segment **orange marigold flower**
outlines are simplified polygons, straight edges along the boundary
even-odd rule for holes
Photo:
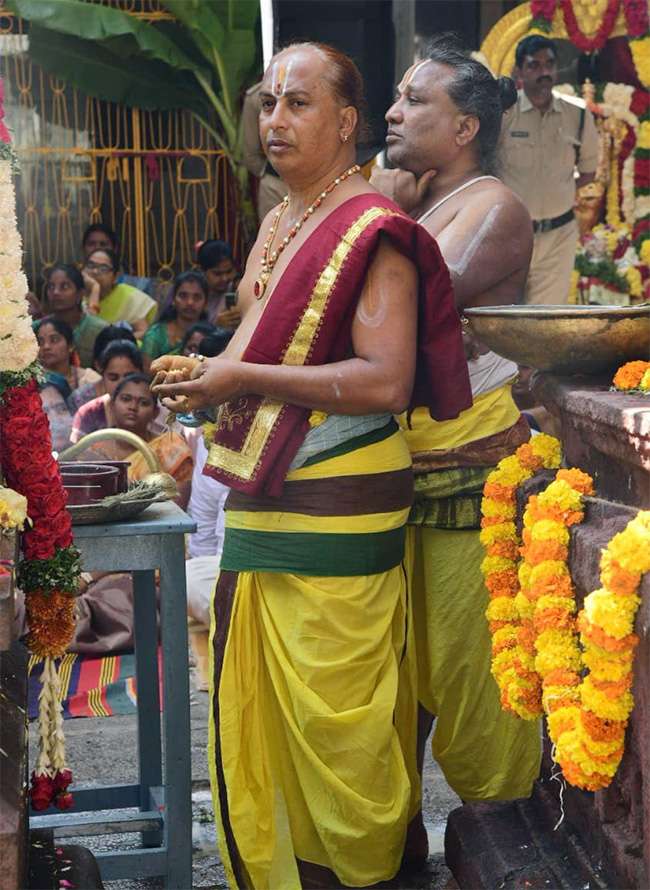
[[[557,541],[532,541],[528,547],[525,554],[527,562],[532,566],[548,560],[565,562],[568,557],[568,547]]]
[[[585,495],[591,496],[594,494],[593,481],[592,477],[588,474],[576,468],[560,469],[557,474],[556,479],[565,481],[574,489]]]
[[[601,628],[595,625],[591,624],[584,614],[580,613],[577,620],[578,629],[586,638],[590,642],[604,649],[608,652],[625,652],[631,649],[635,649],[638,643],[638,637],[634,634],[630,634],[625,637],[618,639],[609,635]]]
[[[543,461],[541,457],[535,454],[530,443],[524,443],[516,450],[516,455],[520,462],[525,468],[535,472],[543,468]]]
[[[600,680],[590,673],[590,681],[593,687],[601,691],[609,699],[613,699],[618,698],[630,689],[632,684],[633,675],[630,671],[625,677],[617,681],[609,680]]]
[[[624,741],[625,733],[625,729],[628,721],[615,721],[602,718],[585,709],[581,709],[580,718],[582,725],[589,736],[595,741],[604,741],[608,742],[617,740]]]
[[[510,596],[514,597],[519,591],[519,585],[517,573],[516,569],[511,569],[492,573],[485,578],[485,585],[492,596]]]
[[[487,546],[487,554],[490,556],[497,556],[516,561],[519,557],[519,549],[516,542],[510,541],[497,541]]]
[[[613,385],[617,388],[623,390],[628,390],[637,388],[647,370],[650,368],[650,362],[644,361],[633,361],[625,364],[618,369],[613,379]]]
[[[536,632],[541,633],[544,629],[554,628],[562,630],[573,630],[575,627],[575,617],[565,610],[558,607],[548,607],[536,611],[533,621]]]
[[[497,483],[486,482],[483,491],[484,498],[490,498],[494,500],[510,504],[515,502],[516,490],[516,486]]]
[[[554,686],[560,686],[573,687],[578,685],[581,679],[579,674],[564,668],[556,668],[548,672],[544,679],[544,683],[545,687]]]
[[[601,556],[600,566],[601,572],[601,586],[610,591],[623,595],[631,595],[635,593],[642,577],[638,574],[633,574],[622,568],[614,558],[609,550],[604,550]]]
[[[25,602],[29,625],[28,648],[37,656],[61,657],[66,651],[73,636],[75,627],[74,608],[74,597],[60,591],[54,591],[46,595],[40,590],[27,592]]]

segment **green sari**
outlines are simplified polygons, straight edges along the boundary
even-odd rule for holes
[[[144,318],[152,322],[157,310],[157,305],[156,301],[143,292],[128,284],[118,283],[108,295],[100,301],[99,317],[110,323],[121,321],[132,323]]]

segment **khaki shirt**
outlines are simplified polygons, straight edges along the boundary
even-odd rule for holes
[[[242,111],[242,138],[243,160],[245,165],[250,172],[258,178],[264,175],[267,164],[267,160],[263,152],[259,132],[260,96],[261,82],[246,90]]]
[[[523,200],[534,220],[551,219],[566,213],[575,204],[575,167],[581,173],[594,173],[597,167],[598,153],[598,137],[592,114],[586,110],[581,141],[578,137],[582,102],[573,98],[568,99],[554,92],[550,107],[543,115],[532,104],[521,89],[516,103],[504,116],[502,133],[503,161],[502,181]],[[579,144],[578,162],[576,166],[576,148]]]

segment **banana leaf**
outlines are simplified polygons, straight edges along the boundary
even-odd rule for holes
[[[161,4],[185,25],[206,61],[217,71],[225,111],[229,115],[236,114],[238,98],[243,83],[255,76],[259,69],[258,46],[256,35],[259,7],[257,0],[161,0]]]
[[[172,68],[160,61],[133,58],[126,61],[100,45],[62,33],[57,33],[33,24],[29,31],[29,56],[46,72],[99,99],[148,110],[160,110],[184,108],[201,115],[206,115],[207,105],[201,101],[202,95],[192,75]]]
[[[96,46],[103,46],[111,52],[124,58],[138,57],[163,62],[174,69],[194,71],[199,67],[196,61],[185,54],[169,35],[130,14],[105,6],[80,0],[10,0],[8,8],[23,18],[48,30],[78,38]]]

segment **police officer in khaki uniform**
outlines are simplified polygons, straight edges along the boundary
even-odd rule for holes
[[[527,206],[533,220],[534,246],[525,299],[526,303],[559,304],[568,302],[578,236],[578,225],[574,216],[575,190],[593,181],[597,165],[597,134],[593,118],[581,100],[559,95],[552,90],[557,78],[556,48],[553,40],[534,33],[526,37],[517,45],[515,75],[522,85],[515,106],[504,116],[503,137],[504,153],[503,182],[520,196]]]
[[[260,93],[261,82],[248,89],[245,95],[242,112],[243,142],[243,156],[244,164],[251,173],[259,179],[258,206],[258,217],[260,224],[269,211],[283,200],[288,191],[287,186],[267,160],[262,148],[259,133]]]

